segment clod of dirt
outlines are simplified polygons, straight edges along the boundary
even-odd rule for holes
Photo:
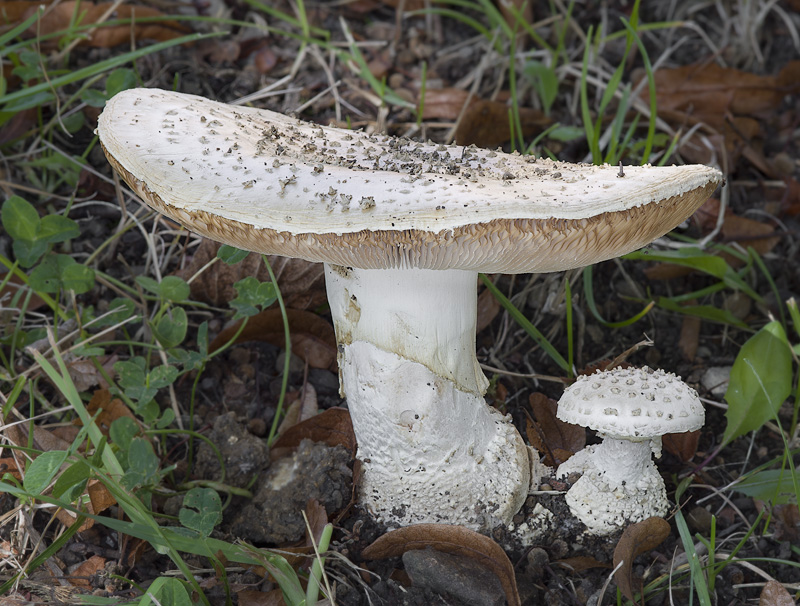
[[[220,465],[216,454],[209,445],[203,442],[199,448],[196,469],[197,475],[202,478],[220,482],[243,489],[252,481],[253,476],[261,472],[269,463],[267,442],[248,432],[245,425],[237,421],[234,412],[218,416],[209,437],[221,452],[225,466],[225,475],[222,479]]]
[[[332,447],[305,439],[291,455],[275,461],[267,471],[253,500],[238,513],[231,524],[231,531],[233,535],[247,538],[248,542],[281,544],[301,539],[305,530],[305,524],[301,513],[309,499],[316,499],[330,513],[342,509],[351,497],[352,472],[348,466],[351,457],[347,450],[340,446]]]
[[[431,549],[406,551],[402,557],[403,563],[415,586],[431,588],[434,592],[449,594],[472,606],[500,606],[505,603],[505,593],[497,577],[488,570],[469,558],[453,554],[446,553]]]

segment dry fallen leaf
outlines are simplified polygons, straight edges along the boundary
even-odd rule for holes
[[[80,564],[75,568],[71,570],[69,577],[67,579],[72,586],[93,590],[90,580],[90,578],[105,568],[106,559],[95,554]]]
[[[278,437],[282,436],[287,430],[299,423],[316,415],[318,411],[318,403],[316,391],[310,383],[306,383],[303,388],[301,396],[293,401],[286,410],[286,413],[279,426],[277,432]]]
[[[336,370],[337,351],[335,333],[332,325],[325,319],[311,312],[293,309],[288,309],[287,314],[291,338],[292,352],[301,358],[314,368]],[[254,340],[267,342],[280,347],[285,343],[283,319],[280,310],[270,308],[249,318],[247,324],[234,343],[240,343]],[[229,341],[237,331],[241,322],[237,322],[221,331],[209,346],[209,351],[214,351]]]
[[[98,28],[89,32],[87,38],[80,41],[80,45],[98,48],[105,48],[141,40],[167,41],[188,34],[191,30],[177,21],[165,20],[144,22],[140,20],[164,17],[164,13],[152,7],[138,5],[106,3],[94,4],[87,2],[68,1],[49,5],[39,22],[32,25],[27,34],[41,39],[48,34],[63,31],[76,15],[80,18],[79,25],[87,25],[100,24]],[[42,2],[11,1],[3,3],[4,20],[11,23],[20,22],[34,14]],[[102,25],[101,20],[113,8],[105,20],[132,20],[130,24],[110,26]],[[46,48],[55,48],[59,39],[54,38],[41,44]]]
[[[510,133],[509,114],[510,107],[503,102],[480,100],[470,104],[464,113],[455,133],[455,142],[459,145],[474,145],[484,148],[495,148],[509,141],[511,137]],[[529,108],[519,108],[523,136],[527,139],[536,135],[548,127],[551,122],[542,112]]]
[[[100,389],[95,391],[87,406],[87,410],[91,416],[97,415],[95,420],[98,427],[104,435],[108,436],[108,432],[113,421],[121,417],[128,417],[136,422],[136,417],[123,401],[117,398],[112,398],[110,391],[104,389]],[[79,425],[79,419],[74,422]]]
[[[313,309],[327,302],[323,264],[273,255],[268,257],[287,308],[300,309]],[[269,273],[260,256],[252,252],[241,262],[230,265],[218,261],[203,271],[190,285],[192,298],[218,306],[223,306],[237,296],[233,284],[242,279],[252,276],[261,281],[270,281]],[[175,274],[187,280],[194,275],[215,257],[221,244],[204,238],[192,258],[191,263]]]
[[[540,393],[536,392],[529,395],[529,404],[531,408],[534,420],[528,419],[526,427],[527,436],[532,446],[538,451],[545,454],[543,461],[545,465],[556,467],[562,463],[585,446],[586,432],[583,427],[563,422],[556,417],[557,402]]]
[[[699,346],[699,334],[702,322],[701,318],[687,315],[682,318],[680,336],[678,346],[684,359],[691,361],[695,359],[698,346]],[[696,300],[687,301],[687,304],[692,305],[697,304]]]
[[[633,602],[636,601],[634,595],[639,589],[634,589],[634,581],[632,568],[635,558],[653,549],[662,543],[670,535],[670,525],[664,519],[657,517],[652,517],[631,525],[624,530],[614,551],[613,564],[616,570],[615,579],[620,590],[624,596]]]
[[[699,63],[672,69],[659,69],[654,75],[660,117],[685,130],[696,123],[704,123],[711,132],[707,138],[720,150],[724,147],[732,167],[741,153],[761,171],[777,178],[769,162],[764,158],[756,139],[762,136],[761,120],[770,119],[786,95],[800,93],[800,61],[793,61],[784,66],[777,76],[764,76],[721,66],[710,62]],[[706,163],[710,158],[704,144],[695,142],[694,138],[681,147],[681,152],[689,161]]]
[[[662,437],[662,445],[664,450],[675,456],[681,461],[685,463],[691,461],[697,452],[698,442],[702,431],[699,430],[688,432],[667,434]]]
[[[275,589],[268,592],[264,592],[253,590],[243,590],[236,593],[239,606],[285,606],[281,589]]]
[[[345,408],[334,407],[328,409],[321,413],[288,429],[275,443],[270,452],[283,448],[294,448],[304,439],[308,438],[316,442],[322,442],[330,446],[340,445],[349,450],[351,454],[355,457],[356,441],[349,413]]]
[[[444,552],[469,557],[494,573],[502,584],[508,604],[512,606],[520,606],[521,602],[517,589],[513,566],[503,549],[492,539],[464,527],[440,524],[419,524],[401,528],[383,535],[362,551],[362,557],[369,560],[383,559],[401,556],[405,551],[424,549],[428,547]]]
[[[787,590],[780,582],[773,579],[766,583],[759,597],[759,606],[795,606],[796,603]]]

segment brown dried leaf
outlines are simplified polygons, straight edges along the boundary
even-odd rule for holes
[[[699,342],[699,333],[702,322],[701,318],[687,315],[683,318],[681,326],[680,336],[678,345],[682,355],[687,360],[692,362],[695,358]],[[696,301],[692,301],[687,304],[696,304]]]
[[[243,590],[236,593],[239,606],[285,606],[285,602],[282,593],[281,589],[275,589],[268,592],[264,592],[253,590]]]
[[[308,499],[305,510],[308,521],[308,526],[311,530],[311,536],[314,544],[319,545],[320,540],[325,527],[329,521],[328,514],[324,506],[315,499]],[[311,539],[307,527],[305,538],[305,546],[312,547]]]
[[[104,511],[110,507],[116,504],[116,500],[106,486],[100,481],[92,478],[87,484],[87,492],[89,496],[92,513],[98,514]]]
[[[98,555],[94,555],[89,558],[72,570],[70,575],[67,579],[72,586],[88,589],[92,589],[90,578],[105,568],[106,559]]]
[[[277,433],[278,437],[282,435],[289,429],[295,425],[316,415],[318,411],[318,403],[316,391],[310,383],[305,383],[301,397],[293,401],[288,408],[284,417],[279,426]]]
[[[455,133],[455,141],[460,145],[468,145],[473,144],[485,148],[495,148],[510,140],[509,111],[509,106],[502,102],[496,101],[479,100],[470,104],[464,113]],[[551,122],[541,111],[528,108],[519,108],[520,120],[522,125],[523,137],[529,138],[534,136],[549,126]]]
[[[526,430],[529,441],[539,452],[545,454],[543,461],[548,466],[556,467],[585,446],[586,436],[586,430],[579,426],[563,422],[556,417],[557,402],[540,393],[536,392],[529,395],[529,404],[531,408],[534,421],[528,419]]]
[[[18,467],[15,459],[11,457],[6,458],[0,458],[0,476],[7,473],[12,475],[16,480],[22,481],[22,475]]]
[[[402,528],[383,535],[362,551],[362,556],[369,560],[383,559],[401,556],[406,551],[422,549],[429,547],[444,552],[468,557],[490,570],[497,576],[503,586],[508,604],[512,606],[520,606],[521,602],[517,589],[513,566],[502,548],[493,540],[465,527],[440,524],[419,524]]]
[[[324,269],[322,264],[272,255],[268,259],[275,275],[286,307],[296,309],[312,309],[327,302],[324,279]],[[194,299],[222,307],[237,296],[232,284],[251,275],[262,281],[270,281],[270,276],[259,254],[251,253],[242,261],[233,265],[217,262],[200,274],[191,284],[191,294]],[[190,278],[215,257],[221,244],[204,238],[194,255],[190,264],[176,273],[179,277]]]
[[[326,320],[312,312],[288,308],[287,313],[292,345],[292,352],[307,362],[310,367],[335,370],[337,355],[335,332],[331,324]],[[283,320],[280,309],[267,309],[249,318],[246,326],[234,343],[240,343],[254,340],[268,342],[279,347],[285,344]],[[228,342],[237,331],[241,322],[238,322],[223,329],[209,346],[209,351],[213,351]]]
[[[489,325],[499,313],[501,308],[499,301],[488,289],[484,289],[478,296],[477,307],[477,321],[476,332],[479,333]]]
[[[635,603],[635,597],[634,580],[632,570],[633,563],[636,557],[653,549],[662,543],[670,535],[670,525],[664,519],[657,517],[652,517],[628,526],[623,533],[614,551],[613,564],[616,570],[615,577],[618,587],[624,596]]]
[[[794,544],[800,543],[800,511],[797,504],[787,504],[777,505],[772,508],[772,512],[776,523],[774,533],[774,539],[777,541],[789,541]]]
[[[691,461],[697,452],[697,448],[701,431],[695,431],[680,433],[667,434],[662,437],[662,445],[664,450],[675,456],[684,463]]]
[[[308,438],[316,442],[322,442],[330,446],[340,445],[348,449],[353,456],[355,456],[356,442],[349,413],[345,408],[333,407],[319,414],[288,429],[275,443],[272,450],[283,448],[294,448],[304,439]]]
[[[122,400],[111,397],[111,393],[105,389],[100,389],[95,391],[87,406],[87,411],[93,416],[100,411],[96,418],[96,423],[103,434],[107,436],[113,421],[121,417],[128,417],[136,422],[136,417]],[[76,424],[81,423],[77,419]]]
[[[759,606],[795,606],[796,603],[787,590],[780,582],[773,579],[766,583],[759,597]]]
[[[188,34],[191,30],[177,21],[167,20],[155,22],[136,22],[137,19],[164,17],[164,13],[154,8],[134,5],[106,3],[94,4],[87,2],[69,1],[57,4],[52,3],[39,21],[26,32],[27,36],[40,38],[48,34],[64,30],[66,24],[71,23],[75,15],[80,15],[80,25],[101,24],[98,28],[90,32],[86,39],[80,40],[80,45],[98,48],[104,48],[146,39],[160,41],[170,40]],[[11,23],[22,21],[32,15],[42,3],[38,2],[12,1],[3,3],[4,19]],[[100,22],[111,19],[131,19],[134,23],[107,27]],[[44,48],[55,48],[58,41],[54,38],[51,42],[42,42]]]
[[[453,121],[459,116],[465,104],[469,102],[471,104],[480,100],[475,94],[471,96],[467,90],[452,88],[438,89],[426,90],[424,100],[421,99],[416,102],[424,101],[423,110],[423,120],[429,120],[436,119]]]

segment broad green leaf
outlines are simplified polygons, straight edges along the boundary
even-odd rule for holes
[[[274,303],[277,298],[277,294],[274,285],[270,282],[261,282],[253,277],[248,277],[235,283],[234,286],[237,292],[237,297],[229,302],[229,305],[236,311],[235,318],[249,317],[258,313],[263,309]]]
[[[152,387],[159,388],[166,387],[174,382],[178,375],[178,369],[173,366],[165,365],[161,365],[153,368],[148,374],[147,383]]]
[[[154,451],[149,441],[145,438],[137,437],[131,440],[128,452],[128,468],[122,480],[123,485],[129,489],[154,484],[158,479],[159,460]]]
[[[185,585],[179,580],[175,578],[165,577],[159,577],[151,584],[145,593],[140,599],[137,606],[193,606],[193,603]]]
[[[78,237],[80,233],[79,225],[73,220],[61,215],[53,214],[42,218],[38,229],[36,237],[47,242],[52,243],[61,242]]]
[[[34,206],[19,196],[13,195],[6,200],[3,205],[0,214],[4,228],[10,237],[14,240],[25,240],[32,241],[36,240],[40,222],[40,218]]]
[[[121,322],[127,319],[133,315],[135,310],[135,305],[133,301],[127,298],[115,298],[109,304],[107,312],[99,319],[92,323],[91,328],[95,329],[113,325]]]
[[[249,253],[248,251],[242,250],[229,245],[222,245],[217,252],[217,257],[227,264],[229,265],[237,263],[245,259]]]
[[[789,469],[784,470],[766,470],[752,474],[736,484],[732,488],[737,491],[753,498],[772,503],[774,505],[790,503],[797,503],[798,496],[795,490],[795,484],[800,485],[800,470],[795,470],[794,475]]]
[[[60,281],[63,289],[73,291],[77,294],[83,294],[90,291],[94,287],[95,281],[95,273],[93,269],[84,265],[78,263],[73,260],[73,263],[69,263],[64,267],[60,277]]]
[[[222,504],[218,493],[210,488],[192,488],[184,497],[182,507],[179,513],[179,521],[186,527],[196,531],[205,537],[210,535],[216,525],[222,521]]]
[[[30,273],[30,284],[33,289],[40,292],[55,293],[62,289],[73,290],[78,294],[88,292],[94,286],[94,273],[92,269],[78,263],[70,255],[50,254]]]
[[[25,490],[34,495],[39,495],[45,490],[58,472],[61,466],[66,460],[69,452],[61,450],[53,450],[41,454],[31,462],[26,471],[23,483]]]
[[[160,297],[166,300],[178,303],[182,302],[188,299],[190,295],[190,285],[183,279],[176,276],[168,276],[163,278],[158,287],[158,293]]]
[[[778,410],[790,393],[792,377],[792,360],[791,351],[782,325],[776,320],[766,325],[748,340],[741,349],[733,365],[725,398],[728,404],[727,425],[723,438],[723,443],[727,443],[734,439],[759,428],[768,420],[776,418]]]
[[[135,278],[136,283],[147,291],[157,296],[159,292],[159,283],[155,280],[147,276],[140,275]]]
[[[82,459],[69,465],[58,478],[53,486],[52,493],[53,497],[71,502],[78,498],[83,491],[91,473],[89,466]]]
[[[13,249],[15,258],[19,261],[20,265],[25,268],[30,268],[44,255],[47,250],[48,246],[47,242],[40,240],[27,240],[19,239],[13,241]]]
[[[168,314],[161,317],[153,329],[156,338],[162,346],[169,349],[177,346],[183,341],[186,336],[188,327],[188,320],[186,312],[182,307],[175,307],[168,312]]]
[[[106,80],[106,92],[109,99],[121,91],[133,88],[137,85],[137,80],[135,72],[129,68],[117,68],[110,73]]]

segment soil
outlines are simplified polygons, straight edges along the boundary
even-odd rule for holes
[[[335,603],[344,606],[375,604],[419,606],[493,603],[497,593],[460,599],[411,581],[400,557],[368,562],[361,552],[389,529],[373,520],[351,499],[358,465],[347,448],[306,440],[278,457],[267,448],[265,437],[275,414],[283,367],[280,347],[264,342],[237,343],[209,365],[199,383],[199,406],[189,412],[190,382],[177,385],[177,398],[183,414],[214,443],[224,460],[227,474],[220,478],[216,452],[201,443],[191,478],[219,482],[250,491],[253,498],[233,497],[215,536],[270,547],[296,545],[307,531],[301,513],[312,500],[322,506],[336,528],[326,569],[336,588]],[[800,518],[793,507],[769,509],[770,525],[760,520],[754,534],[743,538],[767,505],[722,489],[743,472],[780,457],[785,447],[778,433],[767,427],[716,452],[726,423],[722,407],[709,405],[706,424],[688,459],[667,451],[658,463],[671,499],[680,481],[693,472],[696,481],[680,500],[690,531],[706,538],[714,531],[718,555],[730,553],[743,539],[737,563],[723,567],[714,584],[715,604],[733,606],[755,603],[767,575],[797,589],[800,585]],[[569,279],[575,294],[575,366],[580,369],[615,357],[646,338],[654,343],[631,354],[626,362],[663,368],[681,376],[711,402],[721,403],[720,391],[703,379],[711,369],[729,367],[751,332],[704,321],[691,326],[685,317],[657,307],[637,323],[611,329],[598,322],[588,309],[577,272],[565,276],[498,276],[496,283],[561,352],[568,351],[562,281]],[[608,582],[620,533],[607,537],[589,537],[563,501],[567,483],[549,476],[513,521],[518,528],[547,509],[556,521],[527,543],[503,526],[490,533],[512,561],[522,604],[573,605],[615,603],[616,581]],[[342,42],[340,17],[345,17],[357,40],[375,40],[378,32],[394,40],[390,53],[366,52],[376,71],[381,61],[391,64],[385,75],[399,91],[411,90],[424,60],[439,84],[449,88],[466,79],[487,51],[466,24],[449,20],[446,27],[412,19],[397,31],[394,3],[356,2],[311,5],[311,20]],[[136,68],[145,85],[169,88],[178,80],[181,91],[230,102],[286,75],[298,51],[295,43],[251,40],[241,30],[230,37],[174,48],[139,61]],[[512,416],[523,436],[530,411],[527,400],[534,391],[558,399],[563,373],[505,313],[495,315],[478,335],[479,360],[504,371],[495,375],[489,402]],[[90,590],[123,597],[136,592],[112,579],[116,573],[144,586],[173,566],[161,555],[97,525],[76,535],[57,553],[58,564],[46,566],[21,587],[38,602],[65,603],[55,594],[53,577],[96,554],[110,563],[89,580]],[[763,259],[781,301],[800,294],[797,211],[782,214],[759,169],[740,148],[735,163],[727,167],[731,190],[730,208],[739,216],[762,217],[780,237]],[[708,288],[709,278],[694,272],[669,280],[650,279],[646,263],[606,262],[593,268],[594,298],[601,315],[609,322],[621,322],[639,311],[645,301]],[[631,574],[638,584],[661,579],[646,599],[649,606],[690,603],[688,579],[674,569],[687,558],[673,517],[670,536],[636,558]],[[770,60],[759,63],[749,58],[745,37],[730,38],[719,54],[732,66],[767,76],[799,55],[784,19],[771,13],[759,31],[760,48]],[[447,128],[414,128],[415,116],[399,107],[380,119],[365,82],[343,88],[344,118],[354,125],[443,140]],[[130,230],[97,261],[106,274],[128,284],[133,276],[150,274],[147,234],[154,230],[172,247],[164,226],[147,219],[142,230]],[[785,138],[787,120],[797,127],[797,97],[786,97],[762,123],[758,154],[772,162],[777,158],[790,158],[785,197],[798,174],[798,140]],[[705,301],[757,325],[767,316],[780,317],[778,300],[763,273],[751,272],[745,277],[765,301],[756,305],[728,288]],[[305,61],[281,94],[258,100],[259,107],[291,112],[329,85],[320,62]],[[69,215],[82,224],[82,238],[74,243],[73,254],[84,255],[96,250],[116,228],[121,214],[115,205],[78,205]],[[347,405],[337,394],[337,375],[329,368],[311,368],[300,357],[292,360],[288,392],[297,395],[310,383],[321,410]],[[677,14],[655,6],[641,16],[645,23],[681,16],[712,32],[716,10],[678,1]],[[582,28],[626,16],[597,1],[578,4],[573,16]],[[671,65],[688,65],[699,58],[712,59],[701,37],[691,36],[669,56]],[[199,241],[184,237],[161,269],[164,274],[188,266]],[[226,578],[232,588],[266,591],[275,586],[254,571],[235,571]],[[82,175],[78,195],[116,201],[115,191],[87,171]],[[336,118],[336,107],[328,93],[302,111],[303,117],[324,124]],[[560,90],[553,118],[578,127],[574,91]],[[80,303],[104,311],[115,294],[113,287],[100,286],[80,298]],[[565,160],[583,160],[588,150],[583,141],[552,144],[552,151]],[[76,48],[73,60],[86,65],[114,55],[119,48]],[[91,142],[91,129],[84,128],[72,139],[57,143],[77,155]],[[205,576],[211,603],[226,603],[226,592],[212,571]],[[605,45],[603,60],[614,67],[624,53],[624,38]],[[659,56],[674,39],[656,33],[646,39],[651,56]],[[226,315],[214,307],[202,311],[212,334],[222,329]],[[426,554],[444,577],[466,562]],[[176,441],[169,451],[178,474],[187,472],[186,449]],[[177,513],[180,500],[156,497],[152,507],[161,514]],[[95,170],[111,175],[98,145],[86,158]],[[236,18],[244,18],[249,8],[234,1],[224,3]],[[682,234],[701,238],[708,230],[694,221]],[[792,419],[793,408],[788,402],[779,414],[786,427]],[[239,50],[230,59],[221,52],[226,39]],[[697,335],[694,352],[686,353],[687,330]],[[7,495],[0,495],[0,506],[5,513],[16,505]],[[536,16],[549,15],[548,3],[534,2]],[[488,99],[493,92],[488,78],[478,92]],[[208,561],[188,558],[200,571],[209,569]],[[530,86],[520,93],[526,102],[536,103]],[[0,234],[0,250],[8,255],[9,239]],[[50,533],[39,516],[30,527]],[[263,63],[271,52],[276,67],[265,71]],[[630,58],[630,69],[643,65],[640,54]],[[131,335],[142,335],[142,326],[127,327]],[[709,548],[699,540],[694,546],[703,555]],[[10,541],[9,526],[2,526],[2,539]],[[787,18],[800,28],[796,12]],[[336,78],[352,79],[343,68]],[[248,603],[233,590],[233,601]],[[503,79],[496,66],[489,74]],[[324,306],[313,310],[326,317]]]

